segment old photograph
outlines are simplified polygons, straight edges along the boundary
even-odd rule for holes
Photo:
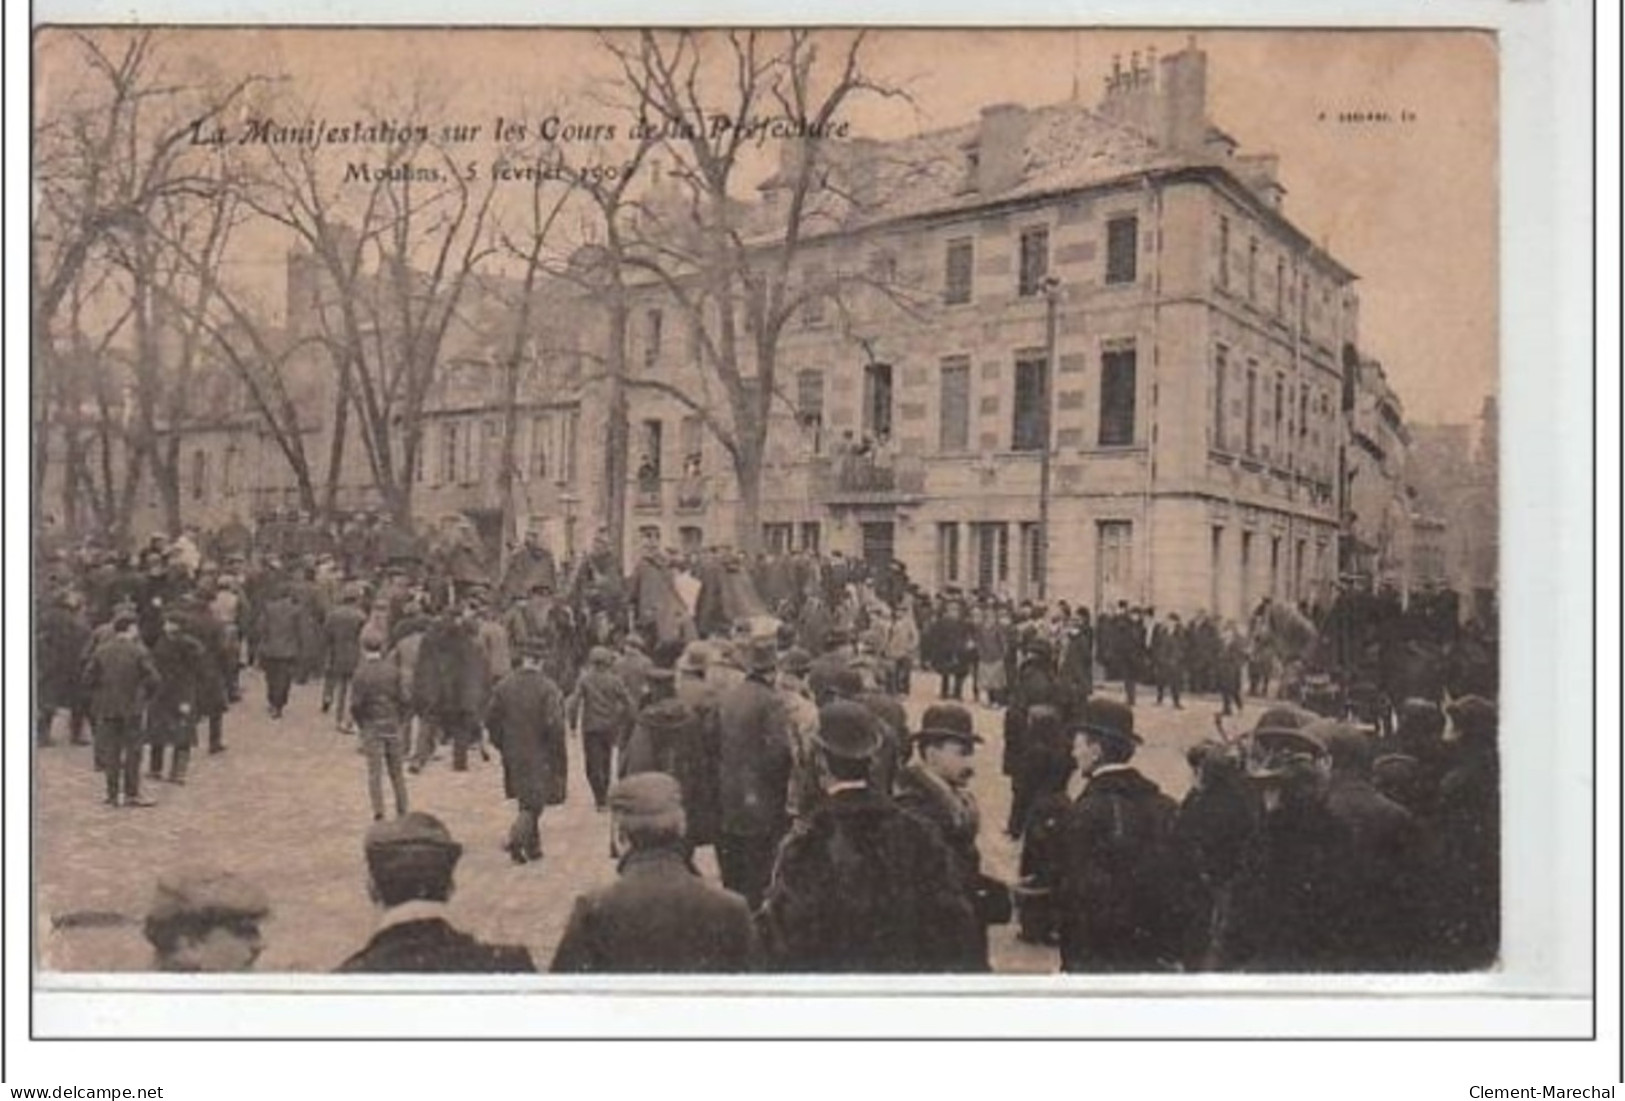
[[[73,973],[772,975],[1004,976],[1490,974],[1503,965],[1500,580],[1500,45],[1480,30],[997,29],[312,29],[53,26],[34,34],[31,383],[34,968],[42,986]]]

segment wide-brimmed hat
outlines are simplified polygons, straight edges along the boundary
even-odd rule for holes
[[[1143,740],[1134,730],[1134,711],[1124,703],[1107,699],[1090,699],[1085,705],[1083,713],[1075,728],[1077,732],[1087,736],[1110,739],[1135,746],[1144,745]]]
[[[984,739],[975,732],[973,718],[969,710],[960,705],[951,703],[938,703],[928,707],[923,715],[920,727],[912,736],[914,740],[925,743],[948,739],[957,740],[969,745],[981,743]]]
[[[814,742],[825,751],[837,757],[853,760],[868,759],[876,753],[884,742],[884,735],[879,722],[869,710],[860,704],[844,700],[835,700],[820,707],[818,725],[812,736]]]

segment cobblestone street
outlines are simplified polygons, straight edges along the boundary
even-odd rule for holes
[[[58,716],[55,746],[37,752],[35,803],[36,940],[42,967],[65,971],[144,970],[151,955],[138,924],[160,871],[188,862],[214,863],[251,877],[269,893],[276,909],[265,927],[267,947],[257,966],[261,972],[328,972],[369,937],[376,914],[366,896],[361,840],[370,820],[364,765],[355,737],[339,733],[319,710],[319,685],[297,686],[284,719],[275,722],[265,713],[263,683],[252,672],[244,680],[245,697],[227,717],[225,755],[195,754],[190,781],[182,787],[143,778],[143,793],[159,803],[151,809],[115,809],[102,804],[103,780],[91,767],[90,749],[66,745],[65,717]],[[410,781],[412,806],[441,817],[465,847],[452,906],[455,921],[484,939],[528,945],[541,967],[550,960],[577,893],[612,880],[607,817],[595,813],[582,770],[579,739],[571,739],[570,801],[543,817],[545,859],[538,865],[514,866],[501,848],[513,809],[503,798],[500,760],[475,757],[468,773],[450,772],[448,753]],[[1183,712],[1148,704],[1142,690],[1136,721],[1147,742],[1135,763],[1176,799],[1188,785],[1183,750],[1212,731],[1213,698],[1188,698]],[[987,872],[1009,882],[1016,878],[1017,847],[1003,835],[1010,787],[1000,772],[1000,712],[977,707],[977,725],[984,737],[974,786],[982,811],[981,847]],[[1010,925],[991,930],[993,969],[1003,973],[1053,973],[1055,952],[1018,942]],[[909,707],[912,724],[931,700],[936,679],[917,677]],[[53,919],[68,914],[109,916],[54,931]],[[699,866],[714,879],[715,862],[706,848]]]

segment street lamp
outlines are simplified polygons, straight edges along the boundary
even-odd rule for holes
[[[1049,519],[1051,491],[1051,465],[1053,445],[1052,414],[1054,379],[1056,370],[1057,318],[1062,280],[1051,274],[1045,277],[1040,285],[1046,300],[1046,323],[1045,366],[1041,398],[1039,515],[1037,538],[1038,562],[1037,595],[1040,602],[1047,602],[1050,555]]]

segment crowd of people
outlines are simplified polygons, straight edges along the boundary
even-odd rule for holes
[[[988,927],[1014,922],[1023,941],[1056,948],[1065,971],[1423,970],[1490,966],[1499,948],[1499,791],[1493,633],[1447,625],[1439,606],[1399,607],[1385,594],[1347,594],[1324,610],[1259,604],[1246,625],[1121,605],[1094,616],[1088,609],[918,588],[902,570],[809,553],[758,556],[649,550],[625,577],[602,539],[578,562],[559,563],[533,538],[513,550],[498,577],[472,567],[466,547],[428,555],[363,523],[354,539],[310,547],[185,535],[124,555],[83,551],[49,558],[37,621],[38,745],[51,746],[59,711],[74,743],[91,736],[110,807],[152,807],[141,780],[189,783],[193,748],[225,753],[227,712],[245,699],[244,668],[260,669],[269,718],[281,722],[296,684],[320,684],[321,711],[364,752],[373,826],[365,842],[371,893],[384,911],[379,932],[342,969],[530,971],[538,964],[524,948],[485,944],[452,926],[445,910],[462,847],[440,819],[412,808],[411,776],[447,756],[454,771],[495,750],[515,815],[504,848],[518,866],[545,860],[546,810],[565,802],[574,730],[594,807],[607,816],[619,881],[579,899],[550,966],[557,971],[989,971]],[[161,968],[251,965],[268,899],[222,872],[165,882],[148,928]],[[1135,768],[1137,712],[1154,689],[1157,704],[1184,708],[1192,692],[1217,695],[1228,718],[1188,754],[1192,786],[1178,803]],[[990,721],[1002,724],[1001,763],[1012,792],[1005,832],[1020,845],[1019,880],[1005,884],[985,872],[971,776]],[[915,723],[906,705],[917,671],[936,676],[936,697]],[[244,945],[239,952],[201,952],[214,921]],[[712,847],[721,883],[700,876],[694,857]]]

